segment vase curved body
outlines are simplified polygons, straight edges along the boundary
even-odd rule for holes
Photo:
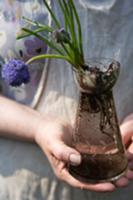
[[[125,155],[125,150],[123,145],[117,117],[113,95],[112,90],[110,87],[105,90],[102,88],[104,92],[99,92],[99,89],[92,92],[85,90],[86,86],[83,88],[83,77],[77,73],[77,81],[80,86],[80,96],[77,114],[76,119],[75,127],[73,135],[73,147],[80,153],[82,157],[82,163],[78,166],[74,166],[70,165],[69,168],[70,173],[77,178],[83,181],[95,181],[100,182],[118,179],[122,175],[124,174],[127,168],[127,163],[128,165],[127,159]],[[108,81],[112,81],[109,78]],[[97,86],[100,88],[100,85]]]

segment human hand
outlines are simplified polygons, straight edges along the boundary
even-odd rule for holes
[[[118,180],[113,183],[118,187],[124,187],[128,185],[129,183],[133,178],[133,170],[132,172],[133,168],[133,114],[132,114],[128,116],[123,120],[123,121],[120,127],[122,136],[123,142],[125,145],[126,149],[126,153],[128,160],[129,166],[128,164],[128,169],[125,175],[123,176]]]
[[[126,117],[121,125],[121,130],[123,141],[126,147],[127,151],[127,155],[129,162],[129,169],[133,170],[133,114],[131,114]]]
[[[61,180],[66,182],[70,185],[74,187],[82,189],[86,189],[98,192],[105,192],[112,191],[116,188],[114,184],[110,182],[104,183],[98,183],[94,184],[90,183],[84,183],[74,178],[69,172],[67,167],[68,163],[70,163],[74,165],[76,165],[80,164],[81,160],[81,158],[80,154],[76,150],[71,147],[72,135],[72,130],[70,126],[66,123],[61,121],[62,120],[47,119],[42,122],[39,127],[38,132],[36,135],[36,141],[46,155],[51,165],[56,176]]]
[[[122,136],[123,142],[126,148],[126,155],[128,159],[128,168],[125,174],[126,175],[124,175],[117,180],[115,181],[113,181],[114,186],[117,187],[123,187],[127,186],[130,182],[132,179],[133,181],[133,114],[132,114],[128,116],[123,120],[123,121],[120,127]]]

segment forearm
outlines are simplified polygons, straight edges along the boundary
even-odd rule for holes
[[[28,107],[29,106],[22,105],[6,98],[0,96],[0,136],[16,138],[25,140],[34,141],[37,128],[41,120],[41,115],[36,111]]]

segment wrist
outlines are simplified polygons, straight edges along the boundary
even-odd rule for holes
[[[24,106],[24,108],[27,113],[28,118],[27,122],[27,126],[26,126],[27,128],[23,131],[28,133],[25,134],[28,135],[30,140],[34,142],[38,142],[36,140],[38,134],[39,136],[39,130],[43,123],[43,116],[37,111],[26,106],[25,108]]]
[[[43,140],[44,143],[44,134],[46,139],[46,133],[48,132],[47,129],[48,129],[47,127],[49,126],[50,120],[48,116],[44,116],[39,113],[38,117],[37,115],[37,120],[35,129],[36,131],[34,133],[33,137],[35,142],[40,146],[41,141]]]
[[[39,124],[42,119],[42,117],[40,113],[36,111],[25,105],[20,104],[16,102],[1,96],[0,99],[0,111],[1,115],[0,126],[0,136],[23,140],[34,141],[35,141],[35,136],[38,129]],[[6,113],[5,111],[6,109]]]

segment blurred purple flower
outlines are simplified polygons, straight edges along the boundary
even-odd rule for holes
[[[30,74],[28,69],[28,65],[23,62],[24,61],[13,59],[11,59],[8,63],[3,65],[1,75],[2,73],[2,78],[10,85],[15,87],[19,86],[23,83],[25,84],[29,82],[30,80]]]
[[[47,49],[47,45],[42,41],[38,38],[32,38],[34,39],[29,39],[24,42],[25,46],[26,46],[27,52],[29,55],[34,56],[39,54],[43,54],[46,53]]]

